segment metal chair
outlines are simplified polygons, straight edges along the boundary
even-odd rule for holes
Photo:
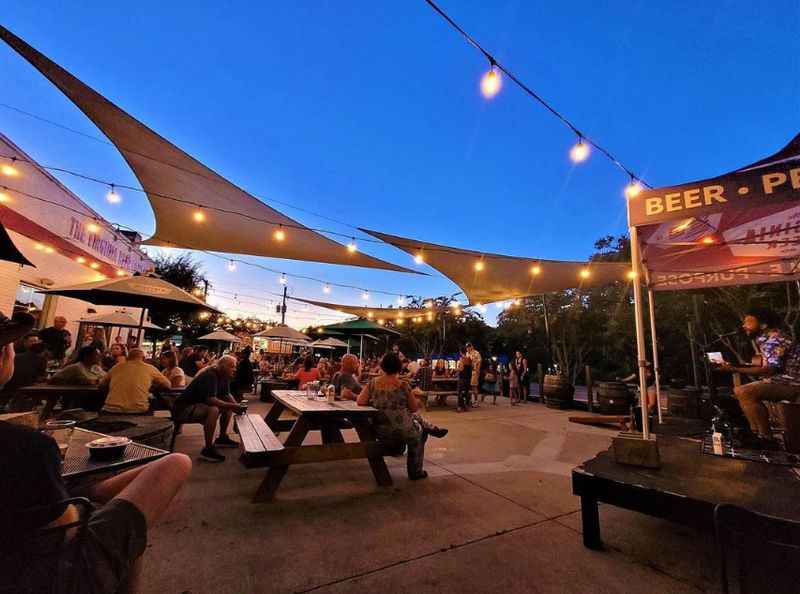
[[[800,581],[800,523],[757,513],[731,504],[721,504],[716,506],[714,514],[715,531],[720,561],[722,593],[729,594],[738,590],[731,590],[731,583],[737,584],[739,594],[797,594]],[[730,575],[735,574],[735,581]]]
[[[0,537],[0,594],[43,594],[47,592],[54,594],[68,594],[80,591],[79,576],[75,571],[76,563],[82,541],[85,537],[89,519],[93,506],[87,498],[79,497],[63,500],[48,506],[41,506],[22,511],[4,512],[13,513],[14,525],[36,525],[36,518],[43,514],[47,517],[57,516],[70,504],[79,508],[79,521],[53,527],[37,528],[21,533],[12,533],[4,528]],[[70,529],[77,529],[70,541],[64,539]],[[46,583],[47,589],[42,590]]]

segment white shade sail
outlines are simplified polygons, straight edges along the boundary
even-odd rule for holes
[[[630,263],[583,261],[561,261],[519,257],[461,249],[397,236],[370,230],[362,230],[420,259],[446,276],[461,288],[472,305],[528,296],[575,288],[587,288],[628,280],[631,269]]]
[[[357,266],[414,273],[415,271],[354,251],[306,227],[260,201],[189,155],[134,118],[9,31],[0,26],[0,37],[64,93],[115,145],[131,168],[145,191],[154,211],[156,222],[156,232],[146,244]],[[279,230],[284,236],[284,240],[276,240],[275,235]]]

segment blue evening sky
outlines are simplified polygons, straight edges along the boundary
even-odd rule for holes
[[[5,2],[4,25],[146,124],[218,172],[307,225],[350,233],[349,228],[270,200],[277,200],[351,224],[472,249],[552,259],[586,259],[598,237],[625,231],[623,188],[628,179],[596,152],[582,165],[572,166],[567,151],[576,139],[566,128],[506,80],[502,92],[491,102],[480,96],[478,84],[487,62],[422,1],[302,1],[290,2]],[[800,4],[795,0],[768,2],[558,2],[441,0],[441,7],[527,83],[654,186],[720,174],[774,152],[800,130]],[[0,129],[38,161],[136,185],[135,179],[114,148],[53,127],[0,107]],[[93,135],[100,133],[59,91],[3,44],[0,59],[3,82],[2,102]],[[426,296],[455,293],[458,289],[447,279],[250,257],[273,268],[368,288]],[[266,291],[278,291],[277,275],[241,266],[232,274],[224,261],[201,255],[223,308],[267,315]],[[151,232],[155,222],[145,197],[127,192],[121,205],[106,204],[103,187],[61,175],[61,180],[110,220]],[[360,244],[373,255],[413,267],[409,256],[391,247]],[[290,291],[299,296],[324,299],[320,284],[291,280]],[[358,291],[335,289],[329,299],[346,303],[361,303]],[[294,309],[294,325],[330,320]],[[370,302],[389,305],[394,299],[373,293]]]

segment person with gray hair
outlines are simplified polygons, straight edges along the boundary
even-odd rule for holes
[[[227,435],[231,414],[242,414],[247,408],[237,403],[230,392],[230,383],[236,372],[237,361],[235,357],[228,355],[222,357],[212,365],[202,370],[188,385],[175,404],[175,418],[180,422],[199,422],[205,425],[205,445],[200,454],[201,458],[215,462],[223,462],[225,458],[216,447],[238,447],[239,444]],[[214,440],[219,419],[219,436]]]

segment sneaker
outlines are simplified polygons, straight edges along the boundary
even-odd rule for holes
[[[206,447],[201,450],[200,456],[201,458],[211,462],[225,462],[225,456],[220,453],[213,447]]]
[[[434,437],[439,438],[445,437],[448,433],[448,429],[439,427],[435,426],[427,432]]]
[[[240,444],[236,441],[232,440],[229,436],[225,435],[217,438],[214,443],[215,447],[232,448],[238,448]]]
[[[420,474],[409,475],[409,479],[413,481],[424,479],[428,477],[428,473],[424,470],[419,473]]]

